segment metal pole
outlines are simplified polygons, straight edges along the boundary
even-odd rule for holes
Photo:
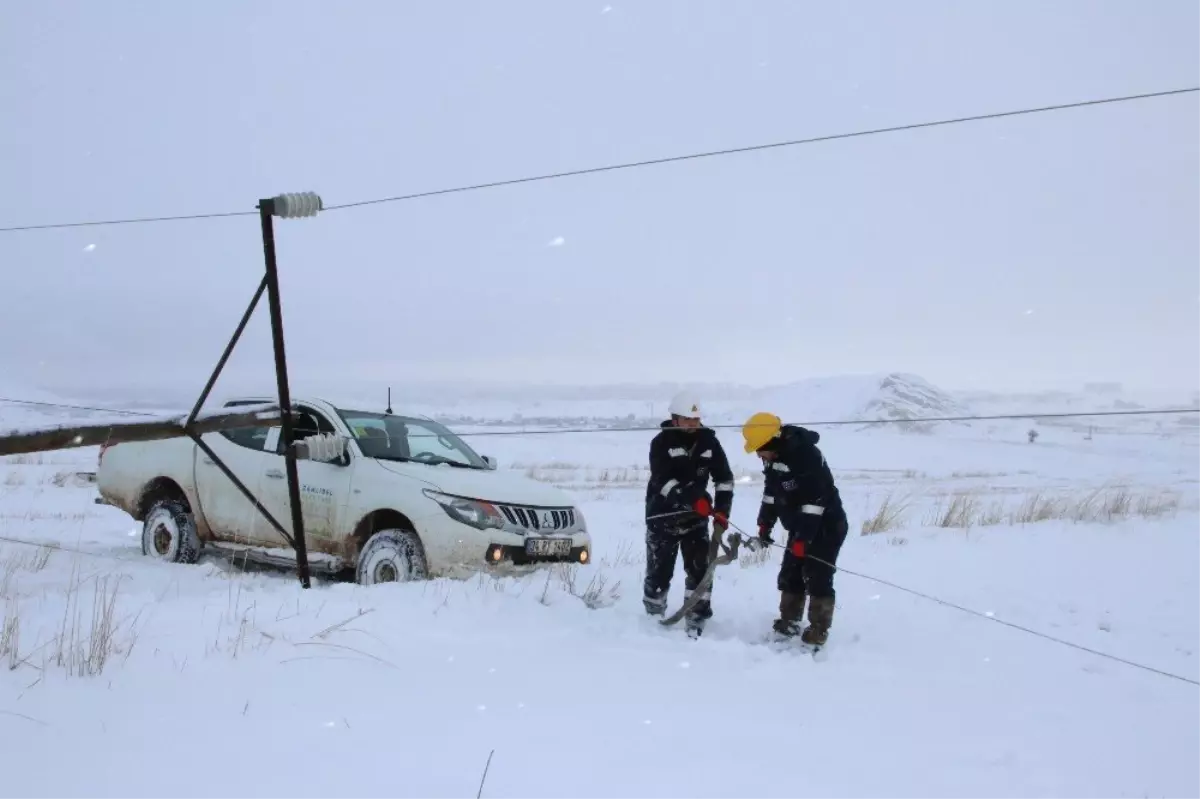
[[[266,269],[266,281],[274,350],[277,385],[282,416],[281,433],[286,444],[284,454],[291,512],[294,544],[300,581],[303,588],[310,588],[310,574],[305,541],[298,474],[295,449],[291,446],[293,424],[284,341],[280,295],[277,268],[273,227],[274,199],[262,199],[259,204]]]
[[[185,427],[190,426],[195,420],[208,397],[248,323],[267,285],[265,275],[260,284],[211,375],[186,422]]]

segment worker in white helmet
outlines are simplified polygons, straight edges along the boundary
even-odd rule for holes
[[[685,572],[685,599],[690,597],[709,566],[709,517],[723,534],[732,505],[734,482],[727,456],[713,429],[702,426],[700,404],[694,396],[685,392],[675,396],[669,407],[670,419],[662,423],[661,430],[651,442],[649,453],[650,474],[645,501],[647,551],[643,603],[648,614],[663,615],[667,605],[667,597],[677,558],[681,553]],[[706,622],[712,615],[710,591],[706,591],[686,619],[689,636],[699,636]],[[715,502],[707,491],[710,478],[714,481]]]

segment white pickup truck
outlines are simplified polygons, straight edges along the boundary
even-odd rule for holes
[[[312,572],[352,577],[361,584],[403,581],[557,562],[585,564],[590,560],[591,541],[583,515],[564,491],[520,476],[499,473],[492,458],[482,457],[445,427],[429,419],[343,408],[319,399],[294,400],[294,443],[317,436],[321,446],[297,446],[305,538]],[[206,545],[254,561],[295,568],[295,550],[192,439],[179,438],[153,442],[116,444],[102,449],[97,473],[98,501],[121,508],[143,524],[142,551],[149,556],[176,562],[195,562]],[[292,527],[281,426],[263,426],[214,432],[200,437],[291,535]],[[272,404],[271,398],[246,397],[226,401],[225,407]]]

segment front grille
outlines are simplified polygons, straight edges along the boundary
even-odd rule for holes
[[[542,508],[505,505],[497,505],[510,523],[515,526],[528,531],[543,532],[563,532],[576,529],[577,517],[574,508]]]

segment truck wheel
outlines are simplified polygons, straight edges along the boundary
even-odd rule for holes
[[[423,548],[417,535],[409,531],[394,529],[380,531],[371,536],[359,554],[356,569],[356,582],[362,585],[372,585],[381,583],[423,580],[427,577],[427,568]]]
[[[192,514],[181,501],[172,499],[159,499],[152,504],[145,518],[142,536],[142,550],[144,555],[169,562],[195,563],[198,559],[201,546]]]

